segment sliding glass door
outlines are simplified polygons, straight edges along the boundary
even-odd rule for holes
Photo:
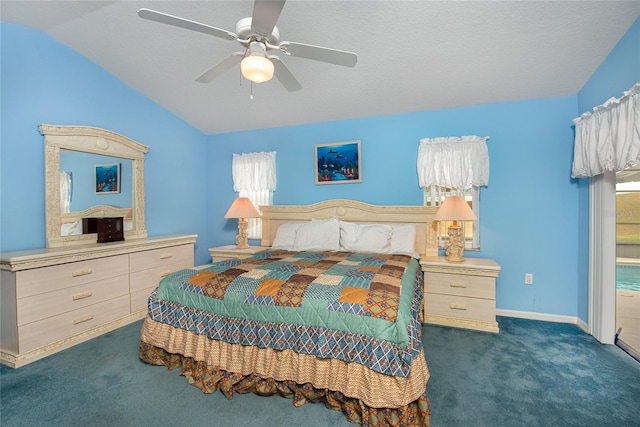
[[[617,173],[616,174],[616,328],[617,332],[616,344],[640,361],[640,165]]]

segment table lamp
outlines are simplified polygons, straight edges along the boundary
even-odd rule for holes
[[[450,262],[464,262],[463,254],[464,250],[464,240],[462,234],[462,225],[457,221],[467,221],[476,220],[477,218],[463,196],[449,196],[444,201],[434,217],[434,220],[441,221],[454,221],[448,228],[448,234],[449,238],[446,246],[445,259]]]
[[[255,218],[260,217],[260,214],[250,200],[245,197],[237,197],[234,201],[225,215],[225,218],[238,218],[238,234],[236,237],[236,248],[243,249],[249,248],[247,228],[248,224],[246,218]]]

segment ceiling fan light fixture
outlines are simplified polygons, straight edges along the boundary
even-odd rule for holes
[[[266,57],[266,49],[264,44],[257,42],[252,42],[249,47],[250,54],[241,60],[241,74],[247,79],[255,83],[260,83],[268,81],[273,77],[274,71],[274,66],[271,60]]]
[[[268,81],[273,77],[274,71],[274,66],[272,62],[264,56],[256,55],[251,55],[244,58],[241,62],[241,71],[243,76],[247,79],[255,83],[260,83]]]

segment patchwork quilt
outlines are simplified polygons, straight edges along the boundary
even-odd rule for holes
[[[227,342],[289,350],[361,363],[383,373],[402,376],[408,375],[411,362],[419,352],[421,345],[418,317],[422,298],[422,276],[417,260],[405,255],[370,254],[343,252],[293,252],[278,250],[265,250],[249,258],[225,260],[199,269],[180,270],[165,277],[149,299],[149,315],[152,319]]]

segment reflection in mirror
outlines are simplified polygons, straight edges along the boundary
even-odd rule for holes
[[[73,181],[72,172],[62,171],[60,173],[60,193],[61,201],[60,199],[61,207],[61,213],[66,213],[70,212],[71,201],[73,185]]]
[[[117,207],[126,208],[132,208],[132,160],[68,150],[62,149],[60,153],[60,171],[71,175],[71,182],[69,196],[70,200],[68,212],[75,212],[85,210],[93,206],[106,204]],[[96,170],[95,166],[104,164],[120,164],[120,179],[118,192],[96,192]],[[64,214],[64,206],[60,206]],[[61,186],[61,195],[64,190]]]
[[[48,247],[70,246],[97,242],[96,233],[82,234],[82,218],[124,217],[124,239],[147,238],[145,219],[144,184],[144,156],[150,148],[117,133],[103,129],[83,126],[61,126],[42,124],[39,131],[45,136],[45,186],[46,242]],[[101,170],[107,169],[105,165],[119,172],[109,178],[109,191],[105,191],[97,177]]]

